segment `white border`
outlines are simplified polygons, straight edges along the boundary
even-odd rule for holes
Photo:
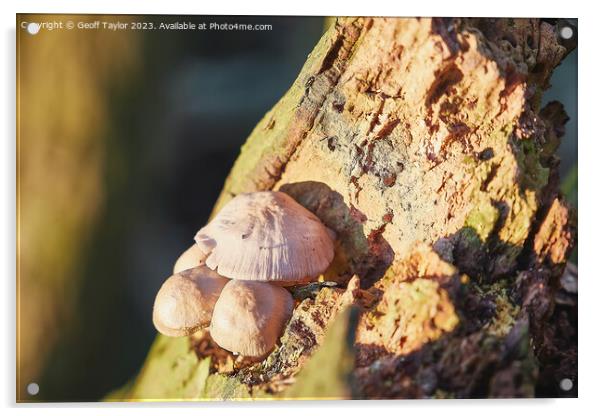
[[[344,408],[345,414],[364,414],[375,410],[389,414],[401,412],[419,412],[423,414],[469,414],[506,415],[522,410],[550,415],[591,414],[596,407],[601,388],[600,325],[598,321],[602,278],[599,265],[594,264],[600,245],[597,236],[601,233],[599,208],[600,170],[602,153],[599,121],[600,71],[600,17],[594,7],[573,1],[530,2],[523,0],[507,0],[496,2],[450,0],[422,2],[371,2],[351,0],[324,1],[320,0],[285,1],[195,2],[176,0],[161,2],[126,2],[122,0],[105,0],[100,3],[58,0],[50,2],[24,0],[12,5],[2,1],[2,78],[1,123],[7,136],[3,139],[1,179],[2,193],[1,215],[2,245],[0,251],[0,264],[5,267],[2,280],[4,336],[0,344],[1,374],[0,379],[0,404],[9,407],[8,413],[64,415],[94,414],[96,406],[102,406],[103,414],[123,414],[122,408],[134,414],[163,415],[176,409],[183,414],[221,414],[225,412],[244,412],[245,416],[274,411],[305,415],[319,411],[331,412],[336,408]],[[582,134],[579,146],[580,218],[579,255],[581,276],[580,295],[579,399],[556,400],[456,401],[341,402],[249,403],[222,404],[210,403],[173,405],[153,404],[88,404],[39,406],[14,404],[15,394],[15,181],[15,16],[17,12],[48,13],[215,14],[353,15],[442,16],[506,16],[579,17],[579,130]]]

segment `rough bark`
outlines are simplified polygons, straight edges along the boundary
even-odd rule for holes
[[[575,385],[568,394],[576,396],[576,272],[565,291],[560,278],[575,238],[572,214],[558,192],[556,149],[567,117],[558,102],[540,109],[541,96],[552,70],[572,47],[559,44],[553,24],[533,19],[425,19],[343,18],[331,26],[313,51],[292,87],[257,126],[248,139],[225,184],[214,212],[238,193],[269,189],[283,190],[322,219],[338,236],[336,258],[324,278],[340,285],[318,288],[299,303],[277,349],[261,363],[247,363],[216,347],[203,332],[188,340],[159,338],[134,386],[115,394],[112,398],[260,398],[270,396],[312,398],[526,397],[561,394],[557,382],[568,377]],[[560,295],[562,307],[554,308]]]

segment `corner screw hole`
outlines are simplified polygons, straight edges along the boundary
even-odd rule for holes
[[[38,384],[34,382],[27,384],[27,393],[32,396],[34,396],[38,394],[40,389]]]
[[[565,378],[561,380],[559,384],[561,389],[568,392],[569,391],[573,388],[573,384],[572,380],[568,379],[569,378]]]
[[[569,26],[565,26],[561,28],[560,33],[561,38],[568,40],[572,38],[573,36],[573,29]]]

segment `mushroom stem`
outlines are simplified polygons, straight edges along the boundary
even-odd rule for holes
[[[194,244],[180,255],[175,264],[173,270],[174,274],[202,265],[207,256],[205,253],[203,253],[197,244]]]

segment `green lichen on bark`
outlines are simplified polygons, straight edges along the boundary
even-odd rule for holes
[[[211,359],[209,358],[199,361],[187,337],[171,338],[159,335],[155,341],[139,374],[130,391],[124,393],[122,399],[127,400],[182,400],[203,398],[203,394],[209,374]]]
[[[251,396],[246,385],[243,384],[234,378],[219,374],[213,374],[207,378],[203,392],[201,396],[202,398],[210,400],[240,400],[251,399]]]
[[[473,229],[476,235],[480,240],[482,242],[486,241],[493,230],[499,218],[499,211],[491,203],[484,203],[471,210],[466,219],[466,227]]]

